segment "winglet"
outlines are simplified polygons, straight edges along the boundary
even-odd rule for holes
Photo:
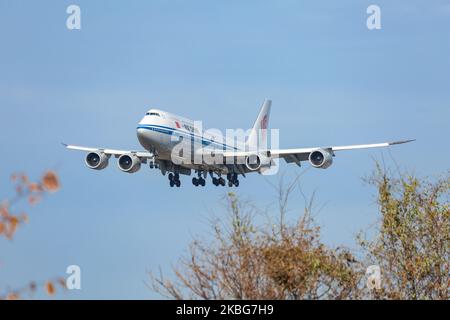
[[[60,143],[65,147],[68,147],[69,145],[63,142]]]
[[[415,139],[409,139],[411,140],[406,140],[398,141],[390,142],[389,145],[394,145],[407,143],[412,142],[417,140]]]

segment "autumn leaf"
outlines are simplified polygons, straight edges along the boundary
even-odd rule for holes
[[[56,192],[59,190],[60,186],[59,180],[58,177],[55,172],[51,171],[49,171],[45,173],[42,179],[42,184],[45,189],[49,192]]]
[[[29,191],[32,192],[37,192],[41,191],[41,186],[37,183],[30,183],[28,186]]]
[[[11,225],[12,225],[16,226],[19,222],[19,219],[17,217],[13,216],[11,216],[9,220]]]
[[[18,218],[21,222],[27,223],[29,220],[28,215],[24,213],[23,213],[19,215]]]
[[[9,220],[9,229],[7,235],[7,237],[11,239],[14,234],[15,234],[17,227],[19,223],[19,221],[17,217],[12,216]]]
[[[59,284],[62,288],[67,289],[66,285],[66,281],[65,278],[58,278],[58,282]]]
[[[46,290],[49,296],[50,295],[54,295],[55,293],[55,288],[52,282],[47,282],[46,285]]]
[[[5,206],[1,206],[0,209],[0,216],[5,217],[5,218],[9,216],[8,208]]]
[[[17,294],[15,293],[11,293],[7,295],[6,299],[9,300],[19,300],[20,298],[21,297]]]
[[[22,183],[26,184],[29,180],[27,175],[23,174],[20,176],[20,180],[21,178]]]
[[[34,205],[38,203],[40,199],[39,197],[35,196],[29,196],[28,198],[28,202],[30,205]]]

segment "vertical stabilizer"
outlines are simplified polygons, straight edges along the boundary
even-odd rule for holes
[[[269,119],[271,104],[271,100],[265,99],[262,106],[258,116],[254,124],[249,136],[247,140],[247,150],[265,149],[267,146],[267,138]]]

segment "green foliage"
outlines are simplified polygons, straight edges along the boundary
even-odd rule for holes
[[[450,184],[450,179],[448,174],[434,182],[408,175],[401,175],[397,179],[377,166],[376,174],[368,181],[378,188],[378,203],[380,210],[381,219],[377,236],[371,241],[364,240],[359,242],[367,254],[368,258],[371,262],[380,266],[383,273],[382,290],[378,293],[378,297],[397,299],[448,299],[449,270],[450,220],[449,196]]]

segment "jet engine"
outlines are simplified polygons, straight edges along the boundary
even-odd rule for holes
[[[331,152],[323,149],[319,149],[310,153],[309,157],[309,161],[312,166],[316,168],[326,169],[326,168],[330,167],[333,162],[333,156]]]
[[[118,159],[118,166],[121,171],[129,173],[133,173],[137,172],[140,168],[141,166],[141,162],[139,158],[136,155],[132,154],[122,154]]]
[[[89,153],[88,153],[85,159],[85,162],[87,166],[91,169],[97,170],[101,170],[107,167],[108,165],[109,160],[109,156],[102,152],[91,152]]]
[[[245,164],[248,169],[252,171],[256,171],[260,169],[261,168],[266,168],[271,166],[271,159],[270,152],[266,152],[262,153],[254,154],[246,156],[245,160]]]

